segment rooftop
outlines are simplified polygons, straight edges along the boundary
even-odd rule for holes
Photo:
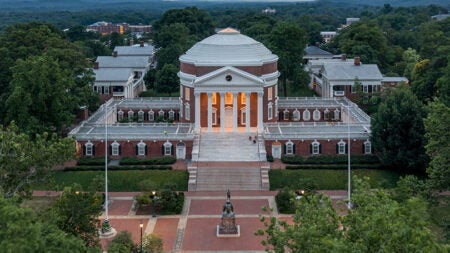
[[[145,43],[144,46],[140,46],[138,43],[137,45],[131,46],[117,46],[113,49],[118,53],[119,56],[146,56],[148,57],[152,55],[154,51],[154,47]]]
[[[362,64],[358,65],[352,64],[331,64],[325,63],[323,66],[324,73],[323,71],[324,76],[326,72],[327,80],[355,80],[355,78],[362,80],[377,80],[382,81],[383,77],[377,65],[375,64]]]
[[[148,66],[149,62],[149,56],[120,56],[120,55],[116,57],[112,56],[98,56],[96,62],[100,63],[99,64],[99,68],[145,68]]]
[[[129,78],[132,72],[132,68],[103,68],[99,69],[94,69],[95,77],[96,77],[96,81],[104,82],[105,81],[119,81],[117,82],[124,81],[128,81]]]

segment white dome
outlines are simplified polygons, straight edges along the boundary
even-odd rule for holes
[[[278,61],[278,57],[275,55],[262,44],[247,36],[241,34],[237,31],[231,28],[227,28],[197,43],[183,55],[179,57],[181,62],[194,64],[197,66],[222,66],[226,65],[237,66],[260,66],[266,63]]]

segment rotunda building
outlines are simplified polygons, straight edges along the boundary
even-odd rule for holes
[[[202,128],[212,131],[229,132],[245,131],[249,132],[257,130],[262,131],[264,123],[277,122],[277,83],[279,75],[277,68],[278,57],[274,54],[261,43],[231,28],[227,28],[197,43],[179,58],[180,62],[180,71],[178,75],[180,79],[180,122],[193,123],[197,132]]]

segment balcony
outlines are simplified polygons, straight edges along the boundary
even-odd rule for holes
[[[340,97],[345,96],[345,91],[334,91],[334,96],[336,97]]]

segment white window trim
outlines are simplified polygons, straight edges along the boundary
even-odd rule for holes
[[[172,143],[171,143],[167,141],[168,142],[164,143],[164,155],[172,155]]]
[[[338,154],[345,154],[346,152],[346,143],[343,141],[341,139],[339,143],[338,141]]]
[[[372,154],[372,145],[370,141],[368,139],[365,143],[364,141],[364,154]]]
[[[134,113],[131,109],[129,112],[128,110],[127,116],[128,114],[128,119],[131,120],[133,118],[134,114]]]
[[[287,110],[283,111],[283,120],[289,120],[289,111],[286,109]]]
[[[340,120],[340,112],[337,108],[336,111],[335,109],[333,113],[334,119],[335,120]]]
[[[94,146],[92,142],[88,141],[85,145],[85,155],[88,156],[93,156],[93,146]]]
[[[190,120],[190,105],[191,104],[187,103],[185,105],[185,118],[186,120]]]
[[[293,147],[294,143],[290,141],[289,141],[285,144],[286,146],[286,155],[293,155],[294,153]]]
[[[185,87],[185,92],[184,96],[185,94],[185,99],[186,101],[190,101],[190,97],[189,88],[187,87]]]
[[[269,102],[268,105],[267,109],[268,111],[268,120],[272,120],[273,118],[273,106],[272,102]]]
[[[152,110],[151,109],[148,113],[148,115],[149,121],[153,122],[155,119],[154,115],[154,111]]]
[[[161,109],[158,113],[158,117],[162,117],[164,120],[164,111]]]
[[[141,109],[138,113],[138,122],[143,122],[144,120],[144,113]]]
[[[303,113],[302,117],[303,115],[303,120],[305,121],[309,121],[311,118],[310,112],[307,108],[304,112],[303,110]]]
[[[114,156],[118,156],[119,154],[119,150],[120,144],[116,141],[114,141],[111,145],[111,154]]]
[[[170,120],[174,120],[175,116],[175,112],[171,109],[168,114],[169,114],[169,118]]]
[[[320,154],[320,143],[318,141],[314,141],[312,144],[312,154],[315,155]]]
[[[118,121],[122,121],[123,119],[124,112],[121,110],[119,110],[118,113]]]
[[[331,117],[330,112],[327,108],[324,112],[324,120],[327,120],[325,121],[330,120],[330,115]]]
[[[141,142],[137,144],[138,148],[138,155],[141,156],[145,156],[145,151],[146,145],[141,139]]]
[[[301,118],[300,111],[299,112],[296,108],[293,113],[293,121],[300,121]]]
[[[315,121],[319,121],[321,117],[320,112],[318,109],[315,109],[313,113],[313,120]]]
[[[241,123],[242,125],[246,125],[246,107],[242,107],[241,110]]]

